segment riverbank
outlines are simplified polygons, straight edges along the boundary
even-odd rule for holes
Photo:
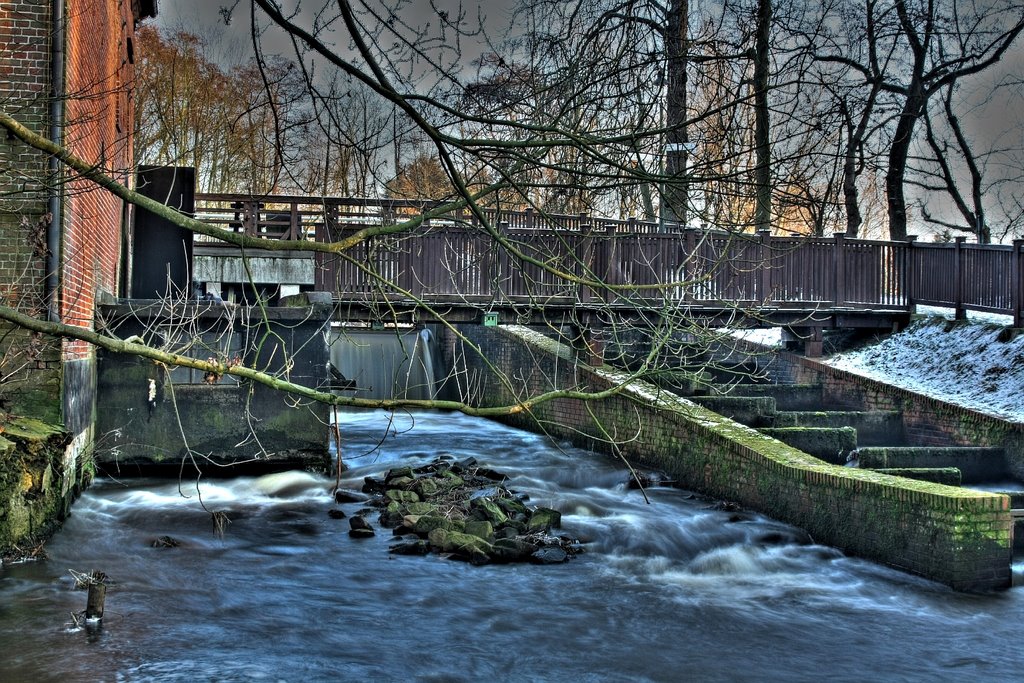
[[[60,427],[35,419],[0,413],[0,558],[7,560],[33,556],[42,542],[56,530],[67,516],[72,502],[86,482],[87,472],[64,472],[64,451],[69,442],[70,436]]]

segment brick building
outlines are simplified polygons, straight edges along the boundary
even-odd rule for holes
[[[133,176],[132,130],[133,126],[134,33],[139,21],[156,15],[156,0],[16,0],[0,3],[0,107],[33,131],[56,140],[125,183]],[[122,201],[69,173],[47,157],[8,135],[0,139],[0,304],[71,325],[93,328],[96,303],[121,293],[123,240],[129,212]],[[78,453],[92,443],[95,408],[95,350],[80,341],[59,342],[4,325],[0,329],[0,409],[62,423],[74,438],[65,460],[65,471],[74,471]]]

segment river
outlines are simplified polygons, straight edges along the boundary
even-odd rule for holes
[[[389,556],[390,531],[362,540],[349,538],[347,520],[329,518],[331,479],[301,474],[200,482],[188,481],[99,481],[82,496],[64,528],[47,545],[49,560],[0,569],[0,681],[495,681],[904,681],[1021,680],[1024,652],[1015,643],[1024,601],[1021,588],[994,595],[968,595],[803,541],[801,531],[755,514],[735,514],[678,488],[651,489],[651,504],[625,485],[628,473],[620,463],[491,422],[450,414],[398,415],[389,430],[387,416],[380,411],[342,414],[347,487],[398,462],[417,464],[444,452],[513,474],[509,487],[529,495],[531,503],[563,511],[563,531],[584,541],[587,552],[562,565],[471,565],[437,557]],[[85,607],[85,592],[74,590],[70,572],[95,569],[111,577],[101,628],[75,627],[70,615]],[[231,520],[222,538],[215,536],[204,507],[227,512]],[[153,548],[150,543],[163,535],[182,542],[178,548]],[[340,505],[351,516],[362,505]]]

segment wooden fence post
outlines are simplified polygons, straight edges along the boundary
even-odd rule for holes
[[[497,294],[502,294],[502,299],[507,300],[510,293],[506,289],[511,280],[509,253],[507,249],[500,244],[497,244],[498,256],[493,282],[494,281],[498,290]],[[507,222],[499,222],[497,225],[497,230],[500,236],[507,240],[509,239],[509,226]]]
[[[962,320],[966,318],[966,310],[963,304],[964,265],[963,260],[963,247],[966,237],[962,236],[955,237],[954,250],[954,296],[955,320]]]
[[[763,229],[758,231],[758,235],[760,244],[760,263],[761,275],[759,283],[760,295],[758,298],[762,304],[770,301],[773,293],[772,286],[772,270],[771,261],[772,257],[771,232],[769,229]]]
[[[577,257],[582,262],[583,268],[582,275],[587,278],[596,278],[600,268],[599,247],[595,248],[593,237],[590,231],[590,225],[584,223],[587,214],[580,214],[579,233],[583,236],[579,244],[579,251]],[[593,288],[581,284],[578,288],[578,299],[580,303],[589,304],[595,295]]]
[[[904,275],[905,279],[903,297],[908,307],[909,312],[913,313],[915,304],[916,294],[915,288],[917,279],[915,266],[914,249],[916,245],[917,235],[909,235],[906,237],[907,243],[905,254]],[[898,295],[897,301],[901,299]]]
[[[845,268],[845,232],[835,232],[834,237],[833,257],[834,275],[834,305],[838,307],[842,306],[846,299],[845,290],[846,285]]]
[[[693,228],[685,228],[683,236],[683,274],[685,283],[683,300],[688,303],[692,302],[695,298],[694,294],[696,285],[695,280],[697,270],[696,265],[697,260],[696,249],[696,230]]]
[[[1024,293],[1022,293],[1022,284],[1024,284],[1024,273],[1022,273],[1022,267],[1024,263],[1021,258],[1022,247],[1024,247],[1024,239],[1013,240],[1012,246],[1011,269],[1011,303],[1013,311],[1013,326],[1016,328],[1024,327],[1024,312],[1022,312],[1022,306],[1024,306]]]

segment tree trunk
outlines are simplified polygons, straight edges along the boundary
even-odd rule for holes
[[[915,80],[912,84],[897,125],[889,155],[889,165],[885,179],[889,224],[889,239],[896,241],[906,240],[907,230],[907,208],[904,189],[904,179],[915,126],[922,113],[926,98],[920,83]]]
[[[756,165],[754,174],[755,198],[755,224],[758,231],[771,229],[771,203],[768,88],[769,84],[769,41],[773,9],[771,0],[759,0],[755,46],[753,83],[754,89],[755,123],[755,147]]]
[[[687,113],[687,66],[688,0],[671,0],[668,11],[665,44],[667,67],[666,125],[667,129],[665,141],[666,163],[666,178],[664,194],[665,207],[663,214],[665,221],[677,222],[685,227],[687,221],[688,195],[687,165],[688,159],[688,137],[686,125]]]

